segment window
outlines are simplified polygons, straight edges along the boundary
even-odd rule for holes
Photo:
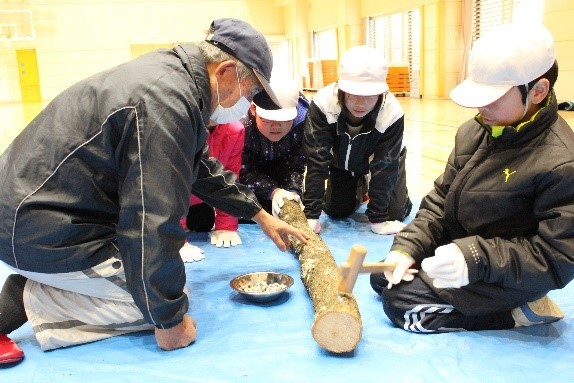
[[[336,31],[334,28],[323,31],[317,32],[313,32],[312,46],[313,52],[313,58],[319,60],[326,60],[337,59],[337,38]]]
[[[323,31],[313,32],[312,37],[312,46],[313,56],[309,61],[309,66],[310,82],[309,80],[310,89],[319,89],[328,84],[337,80],[338,45],[337,38],[337,33],[335,28],[331,28]]]
[[[472,20],[472,39],[473,41],[479,38],[481,34],[498,25],[511,22],[524,21],[538,23],[542,22],[543,8],[543,0],[474,0]]]
[[[389,62],[389,66],[407,66],[409,71],[410,87],[410,92],[412,97],[418,97],[420,89],[418,89],[420,68],[420,37],[421,33],[420,10],[415,10],[403,12],[381,17],[369,17],[367,26],[368,45],[375,48],[383,53]]]

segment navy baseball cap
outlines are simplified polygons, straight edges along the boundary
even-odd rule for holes
[[[207,37],[206,41],[216,46],[227,53],[231,55],[253,70],[256,77],[264,90],[258,94],[258,99],[267,98],[277,109],[281,106],[269,83],[271,76],[273,61],[271,50],[264,36],[245,21],[232,18],[221,18],[213,21],[212,26],[213,34]]]

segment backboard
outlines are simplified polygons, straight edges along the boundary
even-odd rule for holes
[[[0,10],[0,41],[4,42],[5,45],[10,45],[13,41],[30,40],[34,40],[36,36],[33,21],[32,10]]]

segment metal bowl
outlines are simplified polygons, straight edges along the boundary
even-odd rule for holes
[[[292,286],[294,282],[293,278],[286,274],[275,272],[255,272],[237,276],[230,281],[230,286],[241,295],[250,301],[259,303],[272,301],[280,297],[288,288]],[[253,287],[262,286],[267,287],[269,291],[257,291]],[[277,286],[268,286],[275,283],[283,285],[281,288],[273,288]]]

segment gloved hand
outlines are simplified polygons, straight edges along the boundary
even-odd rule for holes
[[[187,242],[186,242],[180,250],[179,253],[183,261],[184,262],[188,263],[200,261],[205,258],[204,254],[204,250]]]
[[[272,212],[273,216],[278,217],[280,210],[284,204],[284,199],[297,201],[303,210],[304,207],[301,202],[300,197],[297,193],[295,193],[284,189],[278,188],[273,191],[272,196]]]
[[[242,243],[241,239],[237,231],[220,230],[215,230],[211,232],[211,244],[217,247],[225,247],[225,248],[238,245]]]
[[[321,227],[319,219],[307,219],[309,227],[313,230],[313,232],[317,234],[320,233],[321,229]]]
[[[411,267],[415,262],[413,258],[409,255],[399,251],[390,251],[386,258],[385,258],[384,262],[389,263],[398,263],[393,271],[384,271],[384,275],[388,282],[387,288],[391,289],[393,285],[396,285],[402,281],[411,281],[414,279],[414,275],[419,271],[416,269],[412,269]]]
[[[469,283],[468,272],[468,267],[463,254],[459,247],[453,243],[438,247],[435,251],[435,256],[424,259],[421,264],[422,269],[433,279],[433,285],[438,288],[459,288]]]
[[[403,223],[395,220],[396,221],[388,221],[377,223],[371,223],[371,231],[377,234],[385,235],[396,234],[400,232],[400,231],[407,225]]]

